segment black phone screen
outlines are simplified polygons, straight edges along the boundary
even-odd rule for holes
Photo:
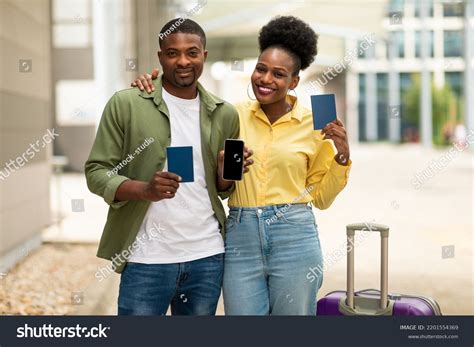
[[[240,180],[242,179],[244,159],[244,142],[241,140],[228,139],[225,141],[224,150],[225,151],[224,155],[223,178],[227,180]]]

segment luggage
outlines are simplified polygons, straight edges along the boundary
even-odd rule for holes
[[[434,299],[427,297],[416,295],[411,295],[388,293],[388,245],[389,227],[379,224],[371,224],[359,223],[347,225],[347,291],[335,291],[331,292],[317,302],[317,315],[347,315],[370,316],[384,315],[403,316],[423,316],[442,315],[440,307]],[[381,290],[369,289],[359,291],[354,293],[354,239],[355,231],[366,230],[380,232],[381,238]]]

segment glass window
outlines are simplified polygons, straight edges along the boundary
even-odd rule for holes
[[[421,57],[421,31],[415,31],[415,57]],[[429,31],[428,37],[429,53],[429,57],[433,57],[434,55],[434,33],[433,31]]]
[[[462,2],[455,2],[449,3],[443,3],[443,13],[445,17],[455,17],[464,16],[464,3]]]
[[[464,88],[463,81],[463,77],[464,77],[462,72],[445,72],[445,83],[449,86],[453,93],[455,97],[451,102],[449,106],[449,112],[451,117],[455,117],[455,120],[462,121],[463,117],[463,86]]]
[[[413,89],[412,89],[415,83],[419,83],[420,77],[420,73],[400,73],[400,93],[401,107],[400,111],[401,117],[401,137],[404,142],[419,142],[419,91],[414,93]]]
[[[388,15],[395,12],[403,12],[404,10],[404,0],[390,0],[389,4],[388,5],[388,9],[387,11]]]
[[[462,72],[445,72],[445,79],[447,84],[449,84],[452,90],[456,95],[456,96],[460,97],[462,96],[463,88],[463,76]]]
[[[361,43],[364,41],[360,40],[357,43],[357,55],[359,59],[363,59],[367,57],[366,52],[366,50],[361,49]]]
[[[52,31],[53,47],[58,48],[82,48],[91,46],[91,0],[72,0],[70,1],[54,0],[52,2],[52,12],[53,26]]]
[[[404,32],[402,31],[393,31],[389,33],[389,38],[396,48],[396,52],[395,57],[403,58],[405,56],[404,45]],[[387,54],[389,54],[389,47],[387,47]]]
[[[53,44],[55,48],[72,48],[87,47],[91,46],[90,25],[86,24],[57,24],[53,26]]]
[[[388,99],[388,77],[387,73],[377,73],[376,77],[377,89],[377,117],[378,139],[381,140],[388,140],[388,121],[390,117]],[[395,106],[394,104],[389,106]]]
[[[421,1],[424,1],[428,7],[428,17],[433,17],[433,7],[434,9],[433,2],[435,1],[429,0],[414,0],[415,17],[419,18],[420,17]]]
[[[365,129],[366,119],[366,106],[365,102],[366,90],[366,75],[362,73],[358,75],[359,85],[359,95],[358,110],[359,118],[358,116],[359,136],[359,141],[366,141],[366,133]]]
[[[462,56],[463,50],[463,32],[459,30],[454,31],[444,31],[444,57],[458,57]]]

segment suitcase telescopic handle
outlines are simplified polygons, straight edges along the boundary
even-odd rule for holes
[[[354,309],[354,237],[356,231],[360,231],[367,230],[371,232],[380,232],[381,238],[381,261],[380,284],[381,288],[380,307],[381,309],[385,309],[388,304],[388,245],[389,227],[381,224],[367,223],[357,223],[353,224],[346,225],[347,243],[347,299],[346,303],[350,308]]]

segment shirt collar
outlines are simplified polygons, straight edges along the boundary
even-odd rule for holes
[[[287,102],[293,105],[292,110],[281,117],[277,122],[283,121],[288,121],[292,118],[297,120],[301,123],[303,116],[307,111],[302,107],[298,101],[297,97],[291,95],[287,95]],[[268,120],[265,114],[261,108],[259,101],[255,101],[251,103],[250,109],[254,114],[256,116],[264,120]]]
[[[155,90],[149,94],[144,90],[143,92],[138,89],[138,95],[144,98],[151,98],[158,107],[158,109],[168,115],[168,110],[165,103],[162,98],[162,75],[153,81],[155,88]],[[199,91],[200,102],[204,104],[206,108],[209,112],[208,114],[210,117],[216,106],[225,102],[206,91],[204,87],[198,82],[197,85],[198,93]]]

